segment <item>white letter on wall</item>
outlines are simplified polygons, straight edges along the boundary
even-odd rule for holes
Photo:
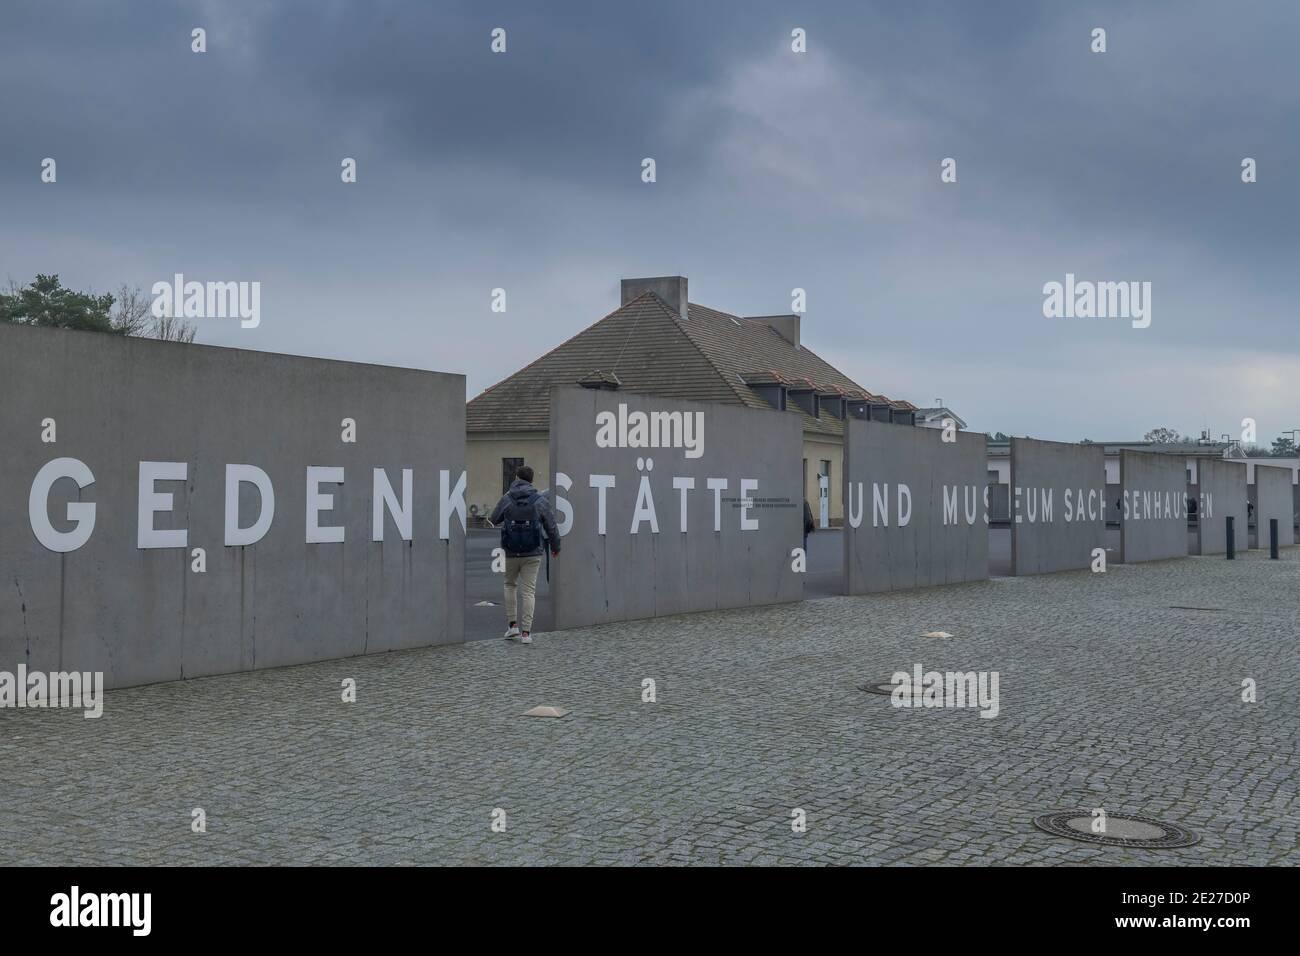
[[[154,491],[155,481],[165,480],[184,481],[187,477],[187,462],[142,462],[139,465],[138,494],[138,523],[137,546],[141,549],[168,548],[187,548],[187,533],[186,529],[170,530],[159,530],[154,527],[154,515],[161,511],[172,511],[174,494]]]
[[[458,515],[463,533],[466,529],[466,504],[464,496],[466,487],[467,477],[465,470],[461,472],[455,486],[449,490],[450,474],[449,470],[440,470],[439,475],[439,537],[447,541],[450,537],[450,517],[453,512]]]
[[[409,469],[402,469],[402,496],[399,502],[383,468],[374,468],[373,473],[373,520],[372,541],[383,542],[385,528],[384,521],[384,506],[388,508],[403,540],[410,541],[412,537],[413,471]]]
[[[908,485],[899,482],[897,486],[897,509],[896,516],[897,526],[901,528],[909,524],[912,508],[912,496]]]
[[[680,508],[679,529],[681,533],[686,533],[688,529],[688,513],[687,492],[695,488],[695,478],[676,476],[672,480],[673,487],[678,490],[680,498]]]
[[[714,492],[714,532],[720,532],[721,528],[721,504],[720,499],[722,491],[727,489],[728,485],[727,479],[721,478],[706,478],[706,487]]]
[[[331,527],[319,527],[319,512],[333,510],[334,498],[333,494],[322,494],[318,487],[321,482],[344,484],[344,468],[332,466],[308,466],[306,481],[306,543],[340,543],[344,541],[345,528],[341,526]]]
[[[642,522],[649,521],[652,533],[658,534],[659,530],[655,506],[648,476],[643,475],[640,481],[637,499],[635,504],[630,533],[636,534]]]
[[[589,487],[598,489],[598,520],[597,527],[599,535],[606,535],[606,490],[615,486],[615,475],[599,475],[591,474],[589,478]]]
[[[748,511],[752,504],[749,499],[749,493],[757,490],[759,482],[755,479],[740,479],[741,512],[740,527],[742,531],[759,530],[759,519],[748,517]]]
[[[848,507],[850,528],[858,528],[862,522],[865,503],[865,492],[863,482],[850,482],[846,485],[848,492]],[[855,512],[853,506],[853,489],[856,484],[858,492],[858,506]]]
[[[572,488],[572,481],[566,473],[556,471],[555,478],[556,490],[554,496],[557,515],[557,529],[561,538],[568,534],[572,526],[573,516],[572,506],[568,500],[559,494],[559,490],[568,491]]]
[[[77,525],[69,532],[59,532],[51,524],[48,517],[48,496],[53,484],[60,478],[72,478],[82,490],[96,480],[87,465],[75,458],[57,458],[42,466],[34,478],[29,497],[29,521],[35,537],[48,550],[58,553],[75,551],[84,545],[91,535],[95,527],[96,505],[90,502],[69,502],[66,507],[66,518]]]
[[[255,544],[263,538],[270,528],[274,515],[275,499],[271,481],[266,472],[255,466],[243,464],[226,464],[224,546],[243,546]],[[257,521],[247,529],[239,527],[240,482],[247,482],[258,488],[261,500],[260,512]]]

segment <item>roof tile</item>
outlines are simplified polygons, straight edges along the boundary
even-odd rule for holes
[[[771,407],[746,383],[781,382],[792,387],[873,399],[872,394],[805,347],[796,347],[763,321],[735,316],[690,303],[686,322],[679,320],[656,295],[647,291],[473,399],[467,406],[468,431],[545,430],[549,427],[549,387],[576,383],[597,369],[616,376],[624,390],[699,401],[713,401],[759,408]],[[841,436],[844,424],[829,414],[814,419],[795,406],[789,410],[802,416],[805,431]],[[910,403],[896,402],[896,407],[911,408]]]

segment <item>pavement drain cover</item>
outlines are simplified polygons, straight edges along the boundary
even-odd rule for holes
[[[524,713],[525,716],[552,718],[562,718],[568,715],[570,711],[566,709],[552,706],[537,706]]]
[[[1036,827],[1051,834],[1094,844],[1156,849],[1170,849],[1190,846],[1199,842],[1200,836],[1180,826],[1141,815],[1106,814],[1106,833],[1093,833],[1093,817],[1088,810],[1071,810],[1051,813],[1035,817],[1033,822]]]
[[[868,693],[886,696],[892,696],[896,686],[887,678],[878,681],[874,681],[859,685],[859,689]],[[918,701],[922,698],[923,687],[912,686],[913,695]]]

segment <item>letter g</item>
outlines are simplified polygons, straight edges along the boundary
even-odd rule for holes
[[[87,465],[75,458],[58,458],[49,462],[38,471],[33,481],[29,497],[29,519],[34,535],[43,546],[56,553],[72,552],[82,547],[90,537],[95,527],[96,505],[91,502],[69,502],[66,507],[67,520],[76,523],[72,531],[58,532],[49,521],[48,500],[53,484],[61,478],[72,478],[82,490],[96,480]]]

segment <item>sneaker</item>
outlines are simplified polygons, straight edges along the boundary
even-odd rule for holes
[[[521,632],[517,626],[510,626],[503,636],[507,640],[511,640],[519,637]]]
[[[532,639],[530,633],[525,631],[521,633],[520,642],[523,644],[532,644]]]

